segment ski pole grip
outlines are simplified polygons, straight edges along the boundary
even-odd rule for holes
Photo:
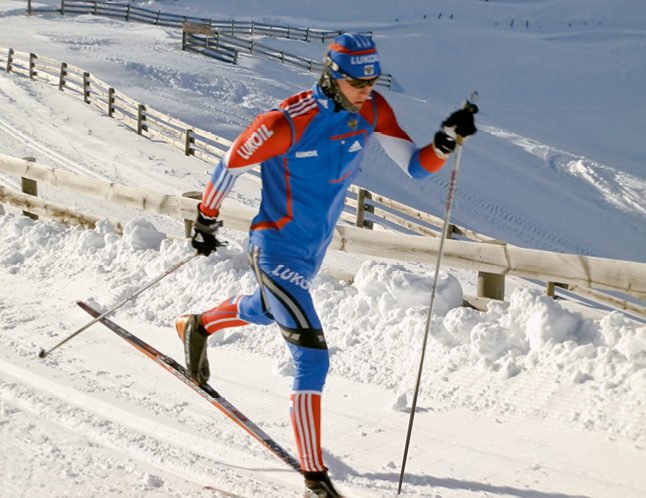
[[[478,93],[477,91],[473,91],[470,96],[469,99],[465,100],[462,105],[462,109],[466,110],[471,113],[475,115],[478,111],[478,107],[476,104],[476,102],[478,98]]]

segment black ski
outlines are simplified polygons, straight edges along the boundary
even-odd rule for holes
[[[154,361],[199,394],[235,422],[276,456],[294,470],[301,473],[299,461],[294,458],[261,429],[231,404],[208,384],[198,385],[190,376],[186,368],[178,363],[173,359],[165,355],[107,318],[103,317],[99,321],[104,325]],[[80,307],[94,317],[98,317],[102,314],[83,301],[76,301]]]

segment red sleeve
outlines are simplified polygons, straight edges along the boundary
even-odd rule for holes
[[[387,101],[378,93],[373,91],[372,95],[377,113],[377,118],[374,132],[381,134],[377,138],[390,157],[405,171],[415,178],[423,178],[429,174],[440,169],[444,163],[445,157],[439,157],[432,143],[420,149],[414,143],[407,133],[399,126],[394,113]],[[375,122],[373,106],[364,104],[361,111],[362,116],[371,122]]]
[[[247,129],[235,140],[228,154],[228,168],[235,168],[257,164],[269,158],[285,153],[290,147],[292,140],[292,133],[291,126],[282,111],[274,110],[259,115]]]
[[[371,97],[375,101],[377,112],[377,122],[374,131],[385,135],[406,140],[412,142],[412,140],[409,136],[399,125],[391,107],[383,96],[374,90]],[[362,115],[372,123],[374,120],[372,106],[364,105],[362,109]],[[364,107],[368,112],[369,116],[364,114]]]

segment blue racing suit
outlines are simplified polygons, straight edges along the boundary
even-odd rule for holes
[[[200,205],[201,213],[211,217],[217,216],[223,199],[231,189],[238,175],[261,163],[262,195],[260,208],[250,227],[250,257],[259,285],[254,294],[229,300],[211,311],[203,314],[202,323],[210,333],[224,327],[252,323],[263,324],[278,323],[295,359],[296,374],[294,390],[321,391],[328,368],[327,347],[309,291],[311,280],[318,270],[333,236],[335,226],[344,207],[345,194],[358,172],[370,136],[375,135],[385,150],[405,172],[422,179],[441,167],[446,158],[431,145],[419,149],[399,126],[389,105],[381,95],[374,91],[358,113],[339,110],[316,84],[312,89],[292,96],[270,111],[259,116],[237,139],[215,169]]]

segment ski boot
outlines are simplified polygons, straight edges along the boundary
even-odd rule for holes
[[[201,315],[185,315],[176,320],[176,329],[178,334],[184,345],[186,367],[193,380],[200,385],[206,384],[210,377],[210,373],[207,352],[207,343],[208,335],[201,322]]]
[[[305,488],[304,498],[343,498],[343,496],[336,491],[330,480],[327,471],[319,472],[304,472],[306,490]]]

